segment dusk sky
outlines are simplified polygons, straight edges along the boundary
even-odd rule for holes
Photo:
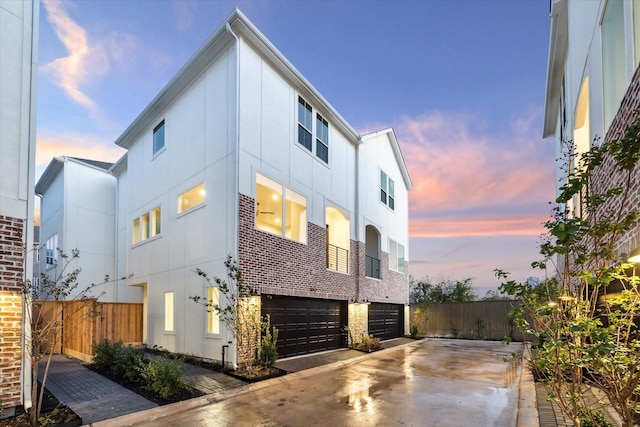
[[[517,281],[541,274],[529,267],[531,262],[539,259],[537,244],[554,197],[554,141],[541,139],[549,31],[549,2],[537,0],[308,1],[205,1],[171,0],[84,1],[42,0],[40,15],[36,180],[54,156],[66,155],[114,162],[125,152],[113,142],[237,6],[360,134],[393,126],[400,144],[414,187],[410,195],[410,273],[416,280],[427,276],[434,280],[472,278],[480,296],[499,285],[492,272],[497,267],[511,272]]]

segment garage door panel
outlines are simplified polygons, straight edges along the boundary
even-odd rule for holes
[[[378,303],[371,303],[369,306],[368,320],[369,333],[374,336],[383,339],[389,339],[402,336],[404,331],[404,309],[403,305]]]
[[[346,311],[346,304],[340,301],[278,296],[273,296],[263,299],[262,314],[271,316],[271,323],[279,330],[278,345],[278,352],[280,357],[285,357],[333,349],[341,347],[344,340],[341,333],[341,328],[344,323],[343,315]]]

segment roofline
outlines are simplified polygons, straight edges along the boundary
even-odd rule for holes
[[[304,96],[308,97],[314,106],[329,116],[331,122],[341,130],[354,144],[358,143],[359,135],[313,86],[257,28],[237,7],[147,106],[116,140],[114,144],[128,149],[135,139],[153,125],[155,120],[160,119],[159,114],[175,101],[208,67],[214,59],[236,40],[227,29],[227,23],[248,42],[268,59],[277,70],[295,83]]]
[[[126,152],[120,158],[113,164],[109,170],[109,172],[115,176],[117,175],[119,176],[123,171],[125,169],[128,167],[128,152]]]
[[[568,45],[568,4],[567,0],[556,0],[552,5],[550,15],[551,23],[549,47],[546,88],[544,113],[543,122],[543,139],[555,135],[557,125],[560,93],[562,86],[562,80],[566,58]]]
[[[35,186],[35,195],[42,196],[53,182],[55,178],[63,168],[64,163],[71,162],[111,175],[110,169],[108,170],[86,162],[76,158],[68,156],[59,156],[52,159]]]
[[[404,158],[400,149],[398,140],[392,127],[385,129],[370,133],[361,137],[363,144],[368,140],[383,134],[387,134],[391,142],[392,149],[402,175],[407,190],[411,190],[413,187]]]

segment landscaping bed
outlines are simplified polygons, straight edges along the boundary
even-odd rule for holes
[[[39,425],[45,425],[67,427],[74,427],[82,425],[82,421],[80,417],[68,407],[63,405],[45,388],[45,392],[43,398],[43,402]],[[22,406],[17,407],[15,416],[3,419],[0,419],[0,427],[26,427],[30,425],[29,418],[29,414],[27,414]]]

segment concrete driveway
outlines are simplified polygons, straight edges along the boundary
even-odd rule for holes
[[[496,342],[437,339],[425,339],[408,346],[392,348],[354,359],[296,373],[257,384],[221,401],[196,407],[175,406],[167,416],[156,418],[156,414],[145,420],[137,419],[139,425],[151,423],[156,426],[408,426],[516,426],[520,361],[511,358],[512,353],[522,354],[523,347],[519,342],[506,345]]]

